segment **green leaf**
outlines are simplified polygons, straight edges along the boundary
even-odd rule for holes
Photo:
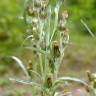
[[[95,37],[95,36],[91,30],[85,22],[81,19],[81,22],[88,31],[91,36],[94,37]]]

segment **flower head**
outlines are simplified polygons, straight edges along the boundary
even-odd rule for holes
[[[50,88],[52,85],[52,78],[50,77],[48,77],[46,83],[48,88]]]
[[[58,41],[54,41],[53,44],[53,55],[55,58],[60,56],[60,50]]]

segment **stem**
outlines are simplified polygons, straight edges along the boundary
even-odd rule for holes
[[[90,96],[96,96],[96,93],[94,88],[90,88],[90,94],[89,92]]]
[[[29,0],[25,0],[24,5],[24,9],[23,13],[24,21],[27,27],[27,24],[28,26],[26,19],[27,19],[26,14],[26,8],[28,1]]]
[[[44,70],[43,69],[42,57],[41,53],[39,53],[39,55],[40,65],[42,77],[43,81],[44,79],[43,78],[43,74]]]
[[[50,33],[51,29],[50,31],[51,18],[51,6],[49,6],[49,10],[48,21],[48,27],[47,32],[47,36],[46,40],[47,46],[49,46],[50,40]]]
[[[57,78],[59,69],[64,56],[64,52],[65,48],[64,48],[61,55],[60,59],[57,63],[57,65],[56,69],[57,67],[56,71],[55,75],[56,73],[55,78]]]
[[[50,39],[50,41],[49,46],[50,44],[51,43],[56,31],[58,22],[58,16],[59,8],[57,8],[57,12],[55,9],[55,20],[54,27],[52,35]]]
[[[32,87],[32,96],[35,96],[35,91],[34,93],[35,90],[33,86]]]

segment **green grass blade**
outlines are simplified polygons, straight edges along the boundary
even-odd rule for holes
[[[27,85],[35,86],[40,87],[40,85],[38,83],[26,80],[23,80],[15,78],[9,78],[9,80],[15,82]]]

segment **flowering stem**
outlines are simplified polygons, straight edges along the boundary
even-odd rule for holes
[[[54,27],[52,35],[50,39],[50,41],[49,45],[50,45],[55,34],[57,28],[58,20],[58,14],[59,10],[60,9],[56,8],[58,10],[55,10],[55,20]]]

